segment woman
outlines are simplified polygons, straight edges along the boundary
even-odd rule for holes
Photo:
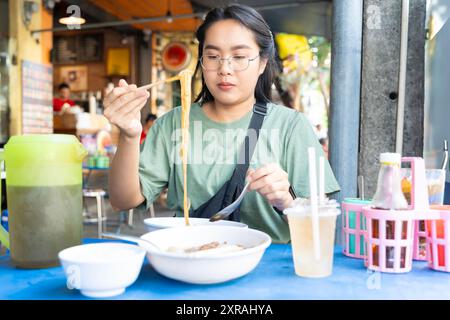
[[[277,70],[275,43],[270,29],[258,12],[248,6],[232,5],[228,7],[210,11],[196,33],[199,44],[199,63],[202,73],[202,91],[190,110],[190,147],[188,171],[188,192],[192,209],[199,208],[216,194],[232,175],[238,161],[239,151],[254,113],[255,102],[266,105],[266,113],[247,176],[251,192],[244,199],[240,208],[240,219],[250,227],[262,230],[270,235],[274,242],[285,243],[290,240],[288,224],[280,213],[292,203],[294,196],[292,190],[302,197],[309,196],[307,153],[307,148],[313,145],[320,156],[324,153],[309,123],[303,114],[270,102],[271,87]],[[105,99],[105,116],[121,130],[118,148],[111,167],[109,189],[113,206],[120,209],[136,207],[145,201],[149,204],[153,202],[161,191],[168,185],[168,206],[182,216],[183,200],[183,183],[182,166],[179,160],[181,108],[175,108],[158,119],[152,127],[140,153],[139,148],[139,138],[142,128],[140,121],[140,110],[145,104],[149,94],[141,91],[121,80],[119,84]],[[340,190],[327,161],[325,175],[325,191],[329,193]]]

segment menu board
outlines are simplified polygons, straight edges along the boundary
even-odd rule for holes
[[[53,132],[53,108],[52,104],[53,92],[53,80],[52,67],[45,65],[23,60],[22,63],[22,134],[42,133],[41,134]]]
[[[55,64],[74,64],[86,62],[97,62],[103,60],[103,34],[100,33],[96,34],[85,34],[65,36],[54,36],[54,51],[53,55]]]

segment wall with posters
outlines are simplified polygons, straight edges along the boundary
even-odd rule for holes
[[[22,65],[22,134],[48,134],[53,133],[53,117],[52,94],[53,94],[52,85],[53,80],[52,67],[44,64],[40,64],[23,60]]]

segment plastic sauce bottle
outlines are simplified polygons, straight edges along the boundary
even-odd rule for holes
[[[403,210],[408,209],[408,204],[401,187],[401,174],[400,170],[401,162],[401,155],[397,153],[380,153],[380,163],[381,165],[378,177],[377,189],[372,201],[372,207],[377,209],[392,210]],[[394,265],[394,247],[386,247],[386,266],[391,269]],[[395,239],[395,221],[386,221],[386,238],[391,239]],[[373,248],[374,256],[378,261],[378,248]],[[374,231],[374,232],[378,238],[379,236],[378,223]],[[402,253],[401,259],[403,265],[405,258]],[[402,230],[403,234],[407,230]]]
[[[396,210],[403,210],[408,208],[408,204],[401,188],[401,175],[400,170],[401,156],[397,153],[380,153],[380,163],[381,165],[378,177],[377,189],[372,201],[372,206],[377,209]]]

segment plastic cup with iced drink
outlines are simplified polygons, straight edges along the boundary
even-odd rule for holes
[[[444,194],[446,175],[446,171],[439,169],[427,169],[425,172],[426,176],[429,201],[429,205],[442,205],[444,198]],[[401,183],[402,187],[402,190],[409,204],[411,201],[412,179],[411,172],[410,168],[401,168],[402,179]]]
[[[319,255],[317,258],[314,251],[314,243],[310,201],[306,199],[297,198],[291,207],[284,210],[284,212],[287,216],[289,225],[294,265],[296,274],[301,277],[318,278],[330,276],[332,273],[334,248],[336,219],[341,212],[338,207],[338,203],[334,200],[326,200],[323,205],[319,205],[318,209],[319,225]]]

